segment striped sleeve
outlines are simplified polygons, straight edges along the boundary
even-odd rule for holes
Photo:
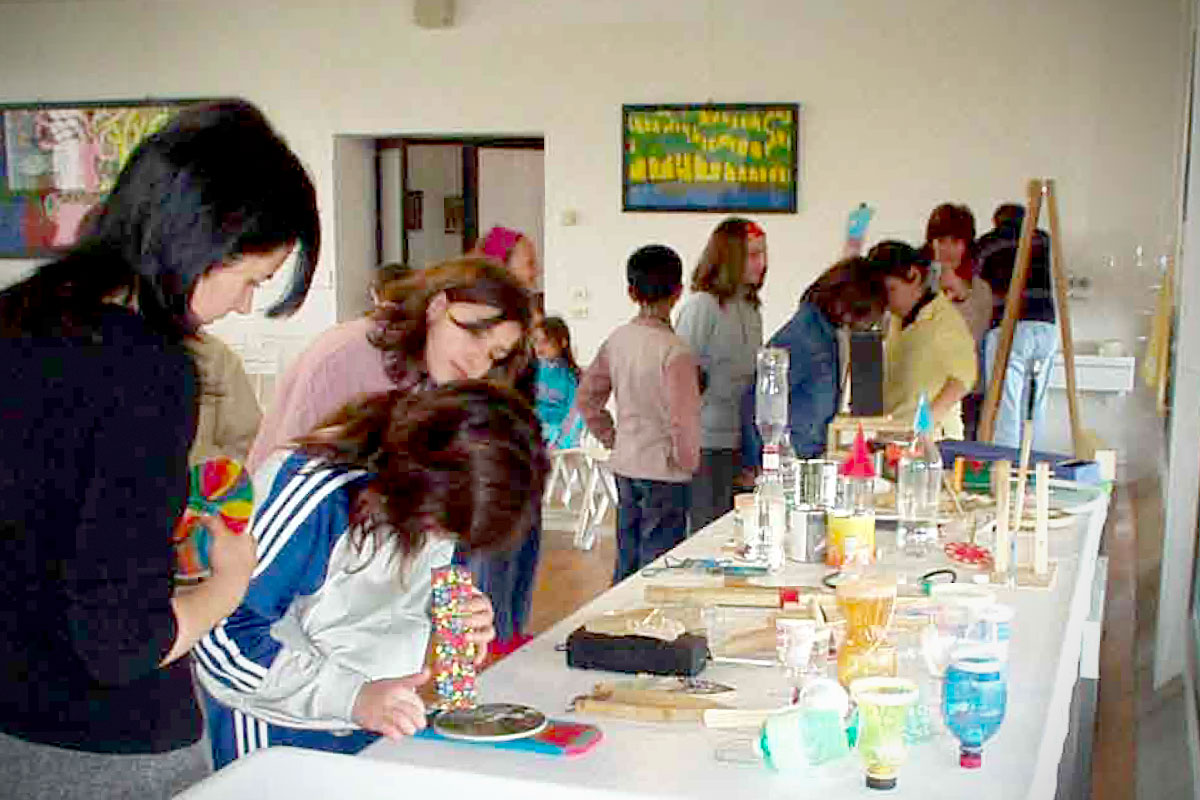
[[[367,473],[316,467],[299,455],[288,458],[274,481],[267,499],[257,507],[251,528],[257,539],[258,563],[246,595],[239,607],[199,642],[192,652],[207,676],[235,692],[252,694],[259,690],[282,646],[271,634],[271,626],[281,619],[297,597],[315,593],[323,585],[333,547],[349,527],[349,501],[344,489]]]

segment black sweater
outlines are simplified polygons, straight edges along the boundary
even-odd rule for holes
[[[157,665],[173,645],[177,627],[170,604],[174,561],[169,535],[187,497],[187,453],[196,425],[197,376],[185,348],[151,331],[138,315],[114,306],[102,312],[97,341],[65,338],[0,338],[0,605],[0,730],[23,739],[94,752],[143,753],[173,750],[199,739],[202,727],[185,657],[162,669]]]

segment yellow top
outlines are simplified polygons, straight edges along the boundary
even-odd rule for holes
[[[921,393],[932,403],[949,379],[956,379],[969,389],[976,382],[977,370],[974,338],[961,314],[943,294],[937,292],[933,299],[919,311],[915,320],[908,327],[901,328],[899,319],[892,314],[885,345],[884,405],[887,411],[895,420],[912,420]],[[964,434],[960,403],[956,403],[940,424],[940,437],[961,439]]]

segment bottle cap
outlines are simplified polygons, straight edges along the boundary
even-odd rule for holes
[[[915,433],[919,436],[933,433],[933,421],[931,409],[926,394],[922,392],[919,397],[917,408],[914,417],[913,425]]]
[[[866,784],[867,788],[878,790],[890,790],[895,788],[897,784],[897,779],[895,776],[889,777],[876,777],[869,774],[866,777]]]
[[[849,456],[841,466],[841,474],[846,477],[863,478],[874,478],[876,473],[871,455],[867,446],[862,427],[860,423]]]
[[[981,767],[982,763],[982,754],[981,750],[962,748],[960,751],[960,767],[968,769],[977,769]]]

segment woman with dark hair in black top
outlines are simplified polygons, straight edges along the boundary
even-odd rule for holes
[[[78,245],[0,295],[0,537],[0,773],[13,797],[161,797],[201,778],[207,767],[197,743],[203,730],[186,657],[194,643],[240,603],[256,563],[253,536],[235,536],[212,518],[211,577],[189,590],[173,589],[174,557],[169,537],[187,499],[187,455],[196,427],[199,376],[185,342],[204,325],[234,310],[249,313],[254,291],[296,251],[290,286],[266,314],[285,317],[301,305],[310,286],[320,243],[314,187],[301,163],[254,105],[234,100],[189,107],[138,146]]]

